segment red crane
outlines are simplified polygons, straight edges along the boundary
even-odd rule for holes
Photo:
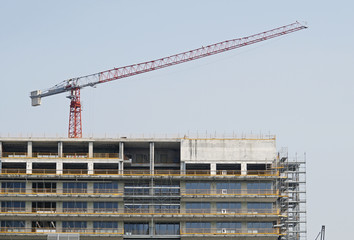
[[[116,68],[85,76],[68,79],[46,90],[38,90],[30,92],[30,97],[32,100],[32,106],[39,106],[41,103],[41,98],[65,92],[70,92],[69,99],[71,99],[70,107],[69,126],[69,130],[68,134],[69,138],[82,138],[82,133],[81,110],[80,91],[82,88],[116,80],[159,69],[171,66],[209,56],[260,42],[294,32],[308,28],[304,24],[298,22],[246,37],[229,40],[210,45],[174,55],[147,62]]]

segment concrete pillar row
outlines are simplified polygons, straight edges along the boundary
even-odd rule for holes
[[[58,157],[61,158],[63,157],[63,142],[58,142]]]
[[[241,175],[247,175],[247,163],[241,163]]]
[[[216,175],[216,163],[211,163],[210,165],[211,175]]]
[[[94,163],[92,162],[88,162],[87,166],[88,168],[88,174],[93,174],[94,172]]]
[[[32,142],[29,141],[27,144],[27,157],[32,158],[32,148],[33,150],[32,146]]]
[[[154,158],[155,154],[154,154],[155,152],[154,147],[155,149],[154,145],[154,142],[150,142],[150,174],[154,174]]]
[[[125,143],[121,142],[119,144],[119,163],[118,168],[119,166],[119,174],[123,174],[124,172],[124,144]]]
[[[57,161],[56,164],[56,174],[63,174],[63,162],[61,161]]]
[[[88,148],[89,150],[89,156],[87,157],[92,158],[93,158],[93,142],[89,142]]]
[[[32,174],[32,161],[28,161],[27,163],[26,161],[26,174]]]

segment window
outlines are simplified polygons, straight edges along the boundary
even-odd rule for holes
[[[94,232],[109,232],[118,233],[118,222],[112,221],[94,221],[93,224]]]
[[[85,221],[63,221],[62,224],[63,232],[75,232],[79,230],[86,229],[87,227],[87,222]]]
[[[271,222],[248,222],[247,225],[248,228],[253,229],[266,229],[273,228],[273,223]]]
[[[210,203],[198,202],[194,203],[187,202],[186,205],[186,212],[189,213],[210,213]]]
[[[211,233],[211,223],[209,222],[186,222],[186,233]]]
[[[63,185],[63,192],[66,193],[86,193],[87,191],[87,183],[77,182],[64,182]]]
[[[150,191],[149,183],[143,183],[139,182],[141,183],[125,183],[124,194],[127,195],[149,195],[149,189]]]
[[[240,212],[241,207],[241,203],[235,202],[218,202],[220,203],[216,203],[217,211],[219,213],[235,213]]]
[[[168,204],[170,205],[155,205],[155,213],[179,213],[180,207],[179,205],[172,205]]]
[[[189,194],[209,194],[210,192],[211,184],[208,182],[186,182],[186,193]]]
[[[116,202],[94,202],[94,212],[118,212],[118,203]]]
[[[94,183],[94,193],[117,193],[118,191],[118,182],[105,182],[101,183]]]
[[[148,235],[149,233],[149,224],[147,223],[124,223],[124,234],[127,235]]]
[[[272,185],[272,183],[270,182],[248,182],[247,185],[248,193],[261,194],[271,193]]]
[[[156,223],[155,226],[155,234],[158,235],[179,235],[179,223]]]
[[[33,182],[32,185],[32,192],[39,193],[55,193],[56,191],[56,183],[48,182]]]
[[[222,228],[229,229],[236,229],[241,228],[241,223],[239,222],[217,222],[216,225],[217,229],[224,229]]]
[[[87,202],[63,202],[63,211],[66,212],[86,212],[87,210]]]
[[[32,202],[32,211],[35,212],[48,212],[48,211],[52,212],[56,211],[56,202]]]
[[[237,182],[218,182],[217,181],[216,186],[217,191],[216,189],[217,194],[237,194],[241,193],[241,183]]]
[[[25,182],[2,182],[2,184],[1,185],[4,192],[19,192],[23,193],[25,192],[26,184]]]
[[[14,221],[8,220],[6,221],[1,221],[1,231],[14,231],[12,230],[21,231],[25,231],[25,221]]]
[[[272,211],[273,204],[271,203],[265,203],[255,202],[253,203],[247,203],[248,212],[249,211],[250,211],[258,213],[271,213]]]
[[[127,205],[129,204],[125,205],[125,212],[128,213],[148,213],[149,211],[149,205],[144,205],[140,204],[136,205]]]
[[[133,161],[134,163],[149,163],[149,159],[147,154],[136,154],[136,157],[135,162],[133,158]]]
[[[25,202],[15,201],[8,201],[4,202],[1,202],[1,208],[3,212],[16,212],[25,211]]]

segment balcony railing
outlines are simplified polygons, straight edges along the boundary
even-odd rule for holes
[[[214,172],[207,170],[189,170],[185,171],[175,170],[157,170],[151,171],[147,169],[145,170],[129,170],[107,169],[65,169],[61,170],[49,169],[32,169],[32,173],[26,173],[26,169],[14,169],[4,168],[1,170],[1,174],[12,174],[43,175],[50,174],[61,175],[108,175],[131,176],[214,176],[221,177],[242,176],[240,175],[247,176],[261,177],[264,176],[279,176],[279,170],[272,170],[256,171],[250,170],[242,174],[238,171],[232,171],[226,170],[229,172],[222,173],[223,170]]]
[[[262,234],[279,234],[279,230],[274,228],[258,228],[254,229],[246,228],[187,228],[181,231],[181,235],[186,234],[194,234],[198,235],[202,234],[215,235],[219,235],[225,234],[230,235],[234,234],[241,235]]]
[[[89,153],[62,153],[62,157],[59,157],[59,153],[55,152],[50,153],[38,152],[33,152],[32,154],[32,158],[89,158]],[[2,152],[2,157],[5,158],[27,158],[29,157],[27,152]],[[93,158],[117,158],[119,157],[119,153],[93,153]]]
[[[181,195],[231,195],[276,195],[278,194],[278,190],[270,189],[188,189],[181,191]]]
[[[221,216],[226,215],[240,215],[244,216],[253,215],[277,215],[280,213],[279,209],[214,209],[165,209],[143,208],[63,208],[62,210],[58,210],[58,208],[32,208],[32,212],[25,212],[25,208],[2,208],[0,213],[12,213],[14,212],[21,213],[25,215],[36,213],[34,214],[61,214],[66,213],[79,214],[83,214],[90,213],[90,215],[100,214],[104,213],[108,213],[113,216],[114,215],[142,215],[140,214],[149,215],[210,215],[217,215]]]
[[[36,234],[61,233],[66,233],[71,232],[85,234],[112,234],[123,235],[123,230],[118,228],[62,228],[61,230],[56,228],[40,228],[38,227],[34,228],[16,227],[0,227],[0,233],[11,233],[15,234],[20,233],[32,234]]]

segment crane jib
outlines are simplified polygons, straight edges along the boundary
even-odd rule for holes
[[[263,32],[246,37],[229,40],[210,45],[185,52],[166,57],[151,61],[121,67],[85,76],[67,80],[49,89],[32,91],[30,95],[32,106],[37,106],[41,105],[41,98],[65,92],[70,92],[71,106],[70,110],[69,131],[69,137],[74,138],[79,138],[82,136],[81,125],[81,114],[80,89],[86,87],[108,82],[152,71],[171,66],[190,61],[213,55],[253,44],[270,39],[281,36],[307,28],[307,25],[296,22],[291,24],[287,25]]]

